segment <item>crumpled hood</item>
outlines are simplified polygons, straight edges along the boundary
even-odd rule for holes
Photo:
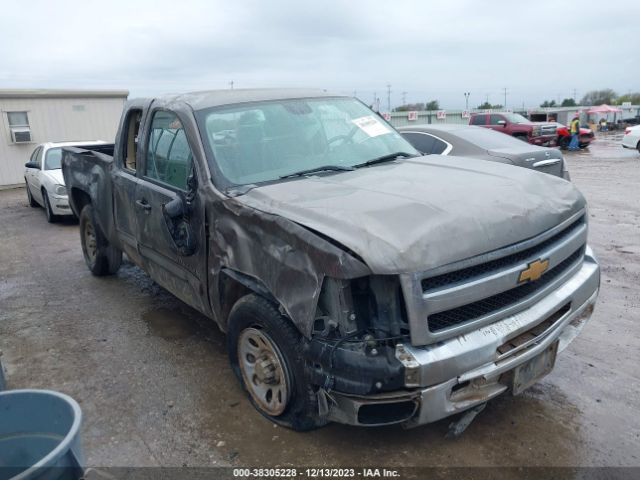
[[[473,159],[434,155],[362,168],[354,171],[303,178],[255,188],[236,200],[261,211],[282,216],[331,238],[358,254],[375,274],[386,274],[421,271],[491,251],[532,237],[560,223],[585,206],[585,199],[570,182],[548,175],[517,167]]]

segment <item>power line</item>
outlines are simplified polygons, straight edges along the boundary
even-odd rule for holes
[[[391,112],[391,84],[387,84],[387,111],[390,112]]]

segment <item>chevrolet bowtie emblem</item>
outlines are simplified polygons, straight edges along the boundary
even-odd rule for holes
[[[519,282],[533,281],[538,280],[547,269],[549,264],[549,260],[541,260],[539,259],[528,264],[528,267],[524,270],[520,272]]]

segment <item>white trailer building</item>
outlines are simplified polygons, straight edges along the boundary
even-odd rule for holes
[[[114,141],[121,113],[129,92],[125,90],[14,90],[0,89],[0,188],[24,184],[24,165],[37,144],[45,142],[99,140]]]

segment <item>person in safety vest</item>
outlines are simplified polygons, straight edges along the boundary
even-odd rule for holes
[[[579,113],[576,113],[570,125],[570,130],[571,140],[569,145],[568,150],[573,151],[579,151],[579,142],[580,126]]]

